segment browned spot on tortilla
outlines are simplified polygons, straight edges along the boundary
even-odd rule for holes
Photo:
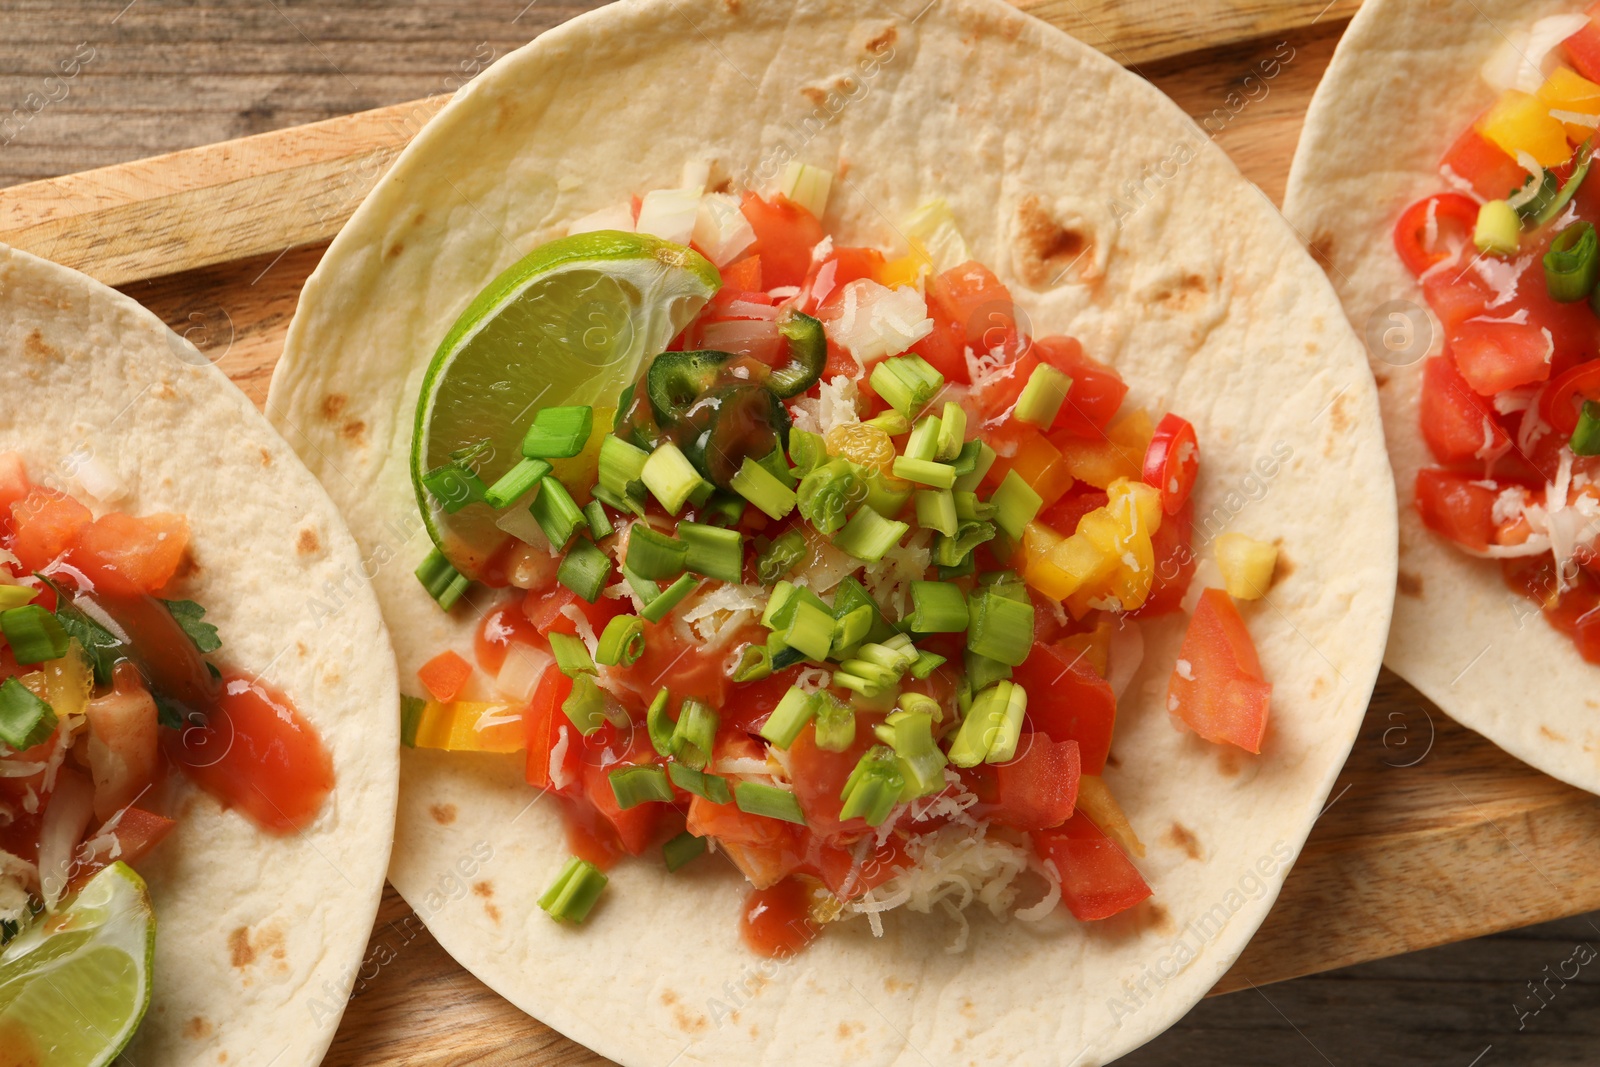
[[[1327,689],[1327,679],[1320,676],[1313,680],[1312,686],[1310,692],[1311,699],[1319,699]]]
[[[232,965],[236,968],[242,968],[248,966],[256,960],[256,952],[250,943],[248,926],[240,926],[228,935],[228,943]]]
[[[1310,242],[1308,249],[1313,257],[1325,271],[1331,268],[1335,247],[1334,235],[1321,230]]]
[[[486,915],[497,925],[501,923],[501,913],[497,906],[491,903],[486,902],[484,906]]]
[[[701,1033],[709,1029],[709,1023],[705,1016],[693,1014],[681,1006],[672,1008],[673,1022],[679,1030],[685,1033]],[[729,1013],[728,1019],[737,1022],[739,1014],[736,1010]]]
[[[1553,741],[1560,743],[1565,743],[1568,739],[1564,736],[1552,730],[1542,723],[1539,728],[1541,735]]]
[[[1334,400],[1330,413],[1330,421],[1336,433],[1343,434],[1351,427],[1350,417],[1346,409],[1348,394],[1341,393]]]
[[[897,27],[891,22],[877,35],[869,39],[865,46],[868,51],[874,53],[880,53],[896,44],[898,34]]]
[[[741,0],[723,0],[724,6],[727,12],[732,15],[739,15],[742,10],[742,5]]]
[[[1116,767],[1120,767],[1120,761],[1114,753],[1108,753],[1105,761],[1107,766]]]
[[[968,1017],[974,1017],[975,1013],[975,1005],[973,1001],[964,997],[958,1009],[961,1014]]]
[[[487,881],[481,881],[476,883],[471,887],[475,895],[486,898],[492,898],[494,894],[494,889],[492,883]]]
[[[1416,598],[1423,597],[1424,582],[1420,575],[1402,570],[1397,575],[1397,588],[1400,594]]]
[[[891,977],[885,977],[884,984],[885,991],[891,994],[897,994],[912,988],[910,983]]]
[[[731,192],[733,188],[733,182],[731,177],[725,177],[721,181],[714,184],[709,191],[724,194]]]
[[[1176,926],[1168,909],[1159,903],[1151,902],[1147,906],[1146,912],[1153,927],[1164,932],[1169,932]]]
[[[1208,284],[1204,278],[1192,272],[1183,274],[1173,283],[1163,287],[1152,294],[1154,300],[1160,303],[1174,306],[1181,310],[1191,310],[1202,302],[1209,290]]]
[[[1180,823],[1174,821],[1165,835],[1165,840],[1174,847],[1180,849],[1191,859],[1199,859],[1201,855],[1197,839],[1191,831]]]
[[[805,86],[799,90],[801,94],[816,107],[823,107],[827,101],[827,92],[823,89],[813,86]]]
[[[151,394],[157,399],[175,399],[178,395],[177,391],[168,382],[158,382],[152,389]]]
[[[852,161],[848,159],[841,159],[836,168],[837,173],[841,180],[848,176],[853,165]]]
[[[1227,777],[1234,777],[1240,773],[1242,760],[1240,751],[1229,745],[1216,746],[1219,772]]]
[[[357,419],[349,419],[341,426],[339,432],[340,436],[352,444],[362,443],[367,427],[364,421]]]
[[[228,1061],[228,1052],[225,1050],[219,1052],[217,1062],[220,1064],[226,1064]]]
[[[261,463],[264,468],[272,465],[273,459],[271,453],[268,449],[260,448]]]
[[[307,647],[303,642],[297,641],[296,646],[298,654],[301,658],[305,658],[310,653]]]
[[[427,215],[425,210],[420,209],[414,214],[412,222],[413,226],[418,227],[422,226],[427,221]]]
[[[1379,389],[1383,389],[1389,384],[1390,380],[1389,376],[1381,373],[1374,373],[1374,378]]]
[[[384,257],[385,261],[394,259],[404,251],[404,242],[398,241],[385,248]]]
[[[210,1036],[213,1031],[212,1024],[202,1017],[194,1016],[185,1022],[182,1029],[183,1036],[192,1040],[198,1040]]]
[[[1275,539],[1275,545],[1278,551],[1269,588],[1275,587],[1293,575],[1296,571],[1296,567],[1283,550],[1281,539]]]
[[[1018,205],[1015,237],[1020,253],[1018,264],[1022,280],[1034,289],[1046,288],[1058,279],[1061,273],[1088,251],[1089,244],[1085,235],[1058,222],[1044,208],[1036,196],[1026,196]]]
[[[834,85],[841,93],[847,96],[852,93],[857,84],[856,81],[848,76],[842,76],[835,80]]]
[[[32,359],[42,362],[60,360],[61,352],[44,340],[40,330],[34,329],[25,337],[23,346],[25,355]]]
[[[450,825],[457,819],[457,808],[452,804],[435,804],[430,807],[430,815],[439,825]]]
[[[272,959],[280,961],[286,959],[286,949],[285,938],[282,930],[276,927],[265,927],[257,932],[254,942],[254,948],[257,953],[269,953]]]
[[[678,1002],[678,997],[671,989],[665,990],[661,993],[661,1000],[663,1004],[670,1007]]]
[[[840,1040],[847,1040],[866,1029],[863,1024],[844,1021],[839,1024],[837,1032]]]
[[[333,421],[343,412],[348,402],[348,398],[341,394],[328,394],[323,400],[321,406],[321,413],[326,420]]]
[[[320,550],[320,541],[314,529],[307,527],[300,531],[297,540],[297,551],[303,555],[314,554]]]

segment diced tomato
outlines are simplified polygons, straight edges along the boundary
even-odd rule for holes
[[[136,867],[176,826],[175,821],[145,810],[130,806],[123,810],[111,834],[117,845],[92,854],[74,870],[74,884],[80,884],[94,873],[115,860],[120,860]],[[92,840],[101,836],[103,828],[87,835],[87,839]]]
[[[1600,361],[1591,361],[1576,366],[1554,381],[1542,394],[1540,400],[1540,415],[1562,439],[1569,438],[1576,426],[1582,401],[1600,399]]]
[[[1447,237],[1469,242],[1475,229],[1479,208],[1477,202],[1460,193],[1439,193],[1416,202],[1403,213],[1397,223],[1393,235],[1395,246],[1404,264],[1416,277],[1451,254]]]
[[[1202,593],[1188,626],[1169,685],[1169,709],[1202,737],[1214,743],[1229,743],[1257,754],[1267,725],[1272,685],[1264,680],[1254,642],[1231,597],[1223,589],[1209,588]]]
[[[11,550],[29,571],[42,569],[79,543],[83,530],[93,521],[90,511],[72,498],[48,489],[34,488],[23,498],[13,503],[10,509],[14,534]]]
[[[1495,523],[1491,514],[1500,489],[1488,487],[1469,474],[1425,468],[1418,471],[1415,490],[1417,508],[1426,526],[1435,532],[1471,550],[1484,551],[1494,539]]]
[[[822,378],[829,381],[840,375],[857,380],[864,393],[868,391],[868,384],[860,364],[849,351],[830,338],[827,341],[827,354]]]
[[[1449,358],[1441,356],[1428,359],[1424,365],[1420,404],[1420,418],[1423,435],[1435,457],[1442,462],[1453,463],[1492,456],[1507,449],[1510,443],[1506,432],[1498,425],[1492,402],[1469,387]]]
[[[1465,268],[1454,267],[1429,276],[1422,284],[1428,304],[1440,319],[1448,337],[1469,319],[1489,314],[1487,304],[1494,297],[1478,276]]]
[[[111,512],[83,527],[77,546],[71,550],[70,561],[92,581],[98,591],[120,596],[158,593],[169,583],[183,561],[189,542],[189,524],[182,515],[156,514],[138,517]]]
[[[1588,569],[1580,568],[1569,578],[1572,584],[1557,595],[1557,580],[1553,556],[1545,554],[1539,557],[1512,558],[1503,561],[1504,576],[1509,587],[1539,604],[1550,625],[1571,639],[1582,657],[1588,662],[1600,664],[1600,584]]]
[[[750,255],[721,269],[722,291],[730,291],[742,294],[747,293],[763,292],[761,262],[760,255]]]
[[[715,838],[759,889],[775,884],[800,867],[804,859],[804,829],[789,822],[746,813],[732,803],[723,805],[695,796],[691,800],[687,818],[687,830],[696,836]]]
[[[580,792],[573,794],[556,794],[562,812],[568,850],[573,854],[597,866],[602,870],[609,870],[627,853],[610,822],[604,818]]]
[[[525,778],[529,784],[540,789],[549,789],[554,787],[550,771],[551,753],[560,739],[563,726],[571,735],[577,732],[560,708],[572,692],[572,680],[557,669],[547,668],[541,677],[525,715],[527,734]],[[579,746],[570,735],[563,765],[565,782],[577,780]]]
[[[1564,42],[1564,48],[1568,57],[1578,72],[1591,81],[1600,81],[1600,3],[1587,8],[1590,20],[1588,24],[1579,30]]]
[[[473,672],[473,666],[453,650],[446,650],[425,663],[418,671],[419,680],[435,700],[446,703],[454,701]]]
[[[624,810],[619,807],[608,775],[633,763],[614,764],[604,768],[585,762],[582,769],[584,794],[588,801],[612,826],[626,851],[632,855],[640,855],[652,844],[665,806],[659,802],[649,801]]]
[[[1077,744],[1083,773],[1097,775],[1102,772],[1112,741],[1116,718],[1116,698],[1109,684],[1094,670],[1083,653],[1058,641],[1054,644],[1035,643],[1024,663],[1013,669],[1013,680],[1028,692],[1026,719],[1029,729],[1054,742],[1072,741]]]
[[[805,668],[801,664],[775,672],[764,679],[738,685],[724,705],[718,709],[721,716],[720,729],[732,729],[754,733],[774,709]],[[729,648],[738,647],[730,643]]]
[[[929,279],[927,286],[927,300],[930,318],[955,325],[963,331],[965,343],[977,352],[986,353],[999,347],[1012,352],[1022,344],[1022,331],[1017,321],[1013,300],[1008,290],[986,266],[975,261],[970,261]]]
[[[1056,742],[1044,733],[1024,733],[1018,742],[1016,758],[997,767],[1000,806],[993,814],[994,818],[1015,828],[1025,830],[1043,830],[1062,825],[1072,814],[1076,801],[1081,770],[1078,742],[1070,740]]]
[[[1126,910],[1152,895],[1152,891],[1133,864],[1117,844],[1108,837],[1084,814],[1076,813],[1060,828],[1033,832],[1031,836],[1036,853],[1042,858],[1053,862],[1061,878],[1062,901],[1073,915],[1081,921],[1092,921],[1107,918]]]
[[[852,743],[843,753],[819,749],[815,742],[815,731],[812,725],[805,726],[788,751],[793,788],[812,831],[822,840],[832,840],[842,835],[859,834],[869,829],[862,819],[840,820],[843,787],[862,756],[877,740],[873,732],[874,718],[858,711],[856,715],[856,732]]]
[[[817,867],[823,881],[834,894],[844,901],[856,899],[912,866],[899,839],[892,835],[880,846],[869,836],[852,845],[840,846],[825,844],[818,848]],[[865,854],[858,869],[855,864],[855,851],[861,848],[865,842]]]
[[[967,384],[971,381],[966,359],[966,342],[963,328],[953,321],[940,317],[933,317],[934,328],[930,333],[912,345],[910,351],[920,356],[943,375],[947,382]]]
[[[1529,323],[1468,321],[1450,335],[1448,349],[1462,377],[1473,390],[1484,396],[1492,396],[1507,389],[1548,379],[1551,371],[1553,351],[1551,342],[1539,326]]]
[[[998,486],[1012,470],[1040,496],[1044,506],[1053,505],[1074,487],[1074,479],[1066,469],[1060,451],[1038,431],[1018,420],[1010,429],[1015,429],[1014,449],[1010,455],[999,456],[984,478],[986,485]],[[985,434],[985,439],[993,440],[993,435]]]
[[[744,944],[758,955],[768,959],[781,960],[791,958],[802,950],[821,933],[821,924],[810,917],[811,891],[802,879],[785,877],[774,884],[759,886],[749,893],[739,920],[740,937]],[[740,853],[730,852],[737,862]]]
[[[769,289],[802,285],[809,271],[813,249],[825,236],[821,223],[805,208],[777,193],[768,201],[747,191],[742,198],[741,211],[757,236],[751,252],[760,256],[764,285]]]
[[[1064,536],[1069,536],[1076,531],[1078,523],[1084,515],[1108,504],[1108,494],[1103,490],[1084,483],[1078,483],[1056,503],[1040,512],[1038,519]]]
[[[1193,427],[1185,418],[1169,412],[1158,423],[1144,459],[1142,480],[1160,491],[1163,510],[1168,515],[1175,515],[1188,500],[1198,473],[1199,453],[1196,435]]]
[[[817,309],[839,293],[849,282],[862,279],[874,280],[884,265],[884,256],[876,249],[860,247],[838,247],[819,263],[813,263],[802,287],[801,311],[814,315]]]
[[[1069,337],[1051,336],[1034,340],[1033,346],[1040,359],[1068,375],[1072,380],[1066,399],[1051,427],[1051,431],[1060,431],[1084,437],[1099,438],[1114,418],[1129,389],[1114,369],[1087,356],[1077,340]]]
[[[1475,122],[1456,141],[1441,161],[1441,168],[1447,168],[1457,177],[1469,183],[1478,194],[1486,200],[1504,199],[1526,181],[1528,174],[1514,158],[1484,137],[1478,130]]]
[[[695,698],[719,710],[726,702],[730,682],[723,668],[723,661],[732,645],[711,647],[684,642],[669,622],[658,625],[644,622],[645,648],[643,655],[630,667],[613,670],[612,676],[648,702],[661,687],[668,687],[674,699]]]
[[[12,452],[0,453],[0,521],[0,532],[9,524],[11,505],[25,498],[32,488],[23,459],[19,454]]]
[[[530,591],[524,599],[523,610],[536,631],[545,638],[551,633],[561,633],[570,636],[577,636],[577,625],[567,608],[574,607],[585,618],[596,635],[603,631],[606,624],[615,616],[626,612],[626,602],[602,596],[592,605],[563,585],[550,590]]]
[[[1180,609],[1196,569],[1198,558],[1191,545],[1194,503],[1191,496],[1175,515],[1167,516],[1152,536],[1152,551],[1155,571],[1150,592],[1142,606],[1129,615],[1136,618],[1149,618],[1172,613]]]
[[[983,423],[990,424],[997,422],[1013,408],[1040,359],[1032,346],[1028,346],[1001,370],[986,376],[970,395],[970,402]],[[993,426],[984,426],[982,431],[986,438],[990,436]],[[1024,425],[1009,419],[1005,428]]]

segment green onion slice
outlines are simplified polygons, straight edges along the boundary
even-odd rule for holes
[[[991,588],[975,589],[969,600],[971,618],[966,645],[974,654],[997,660],[1010,666],[1020,666],[1027,657],[1033,644],[1035,613],[1032,602],[1020,603],[1004,593]]]
[[[672,762],[667,765],[667,771],[673,783],[683,790],[717,804],[727,804],[732,802],[732,796],[727,779],[721,776],[695,769],[681,762]]]
[[[438,548],[434,548],[416,569],[415,575],[430,595],[439,605],[442,610],[449,611],[461,598],[471,585],[471,580],[458,572]]]
[[[1027,524],[1035,518],[1042,506],[1042,497],[1014,470],[1010,470],[992,496],[990,501],[996,508],[996,525],[1014,540],[1020,540]]]
[[[610,577],[613,565],[610,556],[589,540],[580,538],[574,543],[560,562],[557,573],[558,582],[592,604],[599,599]]]
[[[616,436],[608,436],[602,442],[599,454],[598,481],[600,486],[620,498],[631,496],[635,486],[642,486],[642,476],[649,454]]]
[[[539,482],[539,491],[532,501],[529,510],[552,545],[558,549],[564,548],[577,530],[587,524],[584,515],[564,485],[556,478],[547,476]]]
[[[785,750],[789,748],[807,723],[811,721],[815,713],[815,703],[811,693],[792,685],[760,728],[760,736],[778,748]]]
[[[818,748],[828,751],[839,752],[847,750],[854,742],[856,731],[855,715],[852,708],[826,691],[822,691],[817,694],[812,711],[815,723],[815,738]]]
[[[648,603],[640,613],[641,617],[652,623],[660,623],[671,611],[697,588],[700,582],[692,576],[685,574],[677,579]]]
[[[484,494],[484,503],[496,510],[501,510],[510,506],[530,491],[545,477],[551,474],[553,467],[545,460],[524,458],[498,479]]]
[[[610,771],[608,779],[619,810],[627,810],[649,802],[672,802],[674,794],[666,771],[657,766],[630,766]]]
[[[614,533],[615,528],[605,511],[605,505],[601,499],[595,498],[582,509],[591,535],[597,542]],[[624,507],[617,510],[629,510]]]
[[[593,674],[578,674],[573,680],[573,689],[562,705],[562,711],[583,736],[587,736],[600,728],[607,720],[607,705],[605,692],[598,687]]]
[[[592,433],[593,411],[589,405],[546,407],[538,412],[522,443],[522,455],[537,459],[568,458],[579,455],[584,449]]]
[[[686,699],[682,703],[673,733],[672,741],[676,758],[696,770],[703,770],[712,760],[719,719],[717,712],[698,700]]]
[[[783,519],[796,506],[796,493],[762,464],[747,456],[743,460],[740,470],[731,478],[730,487],[748,502],[773,519]]]
[[[669,514],[676,515],[693,494],[703,485],[703,479],[684,453],[674,444],[668,442],[657,446],[644,465],[640,478]]]
[[[58,719],[51,706],[32,692],[14,676],[0,683],[0,740],[13,750],[19,752],[42,743],[50,737],[56,728]]]
[[[652,580],[666,579],[681,573],[687,565],[688,547],[683,541],[660,532],[644,523],[635,523],[628,534],[628,545],[625,559],[627,570],[642,578]]]
[[[976,441],[967,443],[953,465],[957,471],[958,477],[953,489],[964,492],[976,492],[983,480],[998,458],[994,450],[986,442]]]
[[[1587,456],[1600,454],[1600,403],[1586,400],[1579,415],[1578,422],[1571,436],[1570,447],[1574,454]]]
[[[686,830],[664,843],[662,847],[663,858],[669,872],[675,872],[705,853],[707,849],[706,840],[690,833]]]
[[[735,801],[739,809],[747,813],[767,817],[801,825],[807,825],[804,813],[795,794],[773,785],[742,780],[734,786]]]
[[[954,497],[950,490],[930,490],[917,490],[914,496],[918,525],[947,536],[956,536],[960,520]]]
[[[955,485],[956,479],[955,469],[948,464],[905,456],[900,456],[893,461],[892,472],[898,478],[938,489],[950,489]]]
[[[920,411],[945,385],[944,377],[921,357],[913,354],[884,359],[875,366],[870,376],[870,382],[874,390],[897,411],[908,418],[915,418]]]
[[[832,646],[834,627],[834,620],[828,610],[799,597],[793,599],[795,608],[792,619],[783,633],[783,639],[789,647],[799,650],[806,658],[820,662],[825,661]]]
[[[553,883],[537,901],[539,907],[556,920],[581,924],[588,916],[608,882],[607,876],[589,861],[573,856],[567,862]]]
[[[1589,298],[1600,272],[1600,243],[1592,222],[1578,221],[1566,227],[1555,237],[1542,261],[1549,295],[1558,302],[1573,303]]]
[[[1068,395],[1073,380],[1062,371],[1047,363],[1039,363],[1034,368],[1016,403],[1013,414],[1016,419],[1046,429],[1052,425]]]
[[[962,455],[965,448],[964,438],[967,426],[967,414],[960,404],[954,401],[948,401],[943,405],[937,451],[934,458],[944,461],[955,461]]]
[[[421,481],[430,494],[448,514],[454,514],[469,504],[484,501],[487,491],[485,484],[476,473],[456,463],[452,463],[433,469],[422,476]]]
[[[766,645],[753,642],[746,645],[741,652],[739,661],[731,674],[731,678],[736,684],[760,680],[770,676],[772,672],[772,664],[771,655]]]
[[[739,583],[743,577],[744,537],[736,531],[688,521],[680,521],[677,526],[677,537],[686,546],[685,566],[689,571],[730,583]]]
[[[934,460],[939,450],[939,443],[942,431],[942,420],[936,416],[928,415],[918,420],[911,432],[902,453],[907,458],[924,461]]]
[[[65,657],[68,649],[68,635],[54,615],[35,603],[0,612],[0,629],[11,648],[14,659],[20,665],[41,663]]]
[[[840,815],[841,821],[861,817],[871,826],[877,826],[884,822],[900,799],[906,786],[894,750],[884,745],[875,745],[862,755],[840,794],[844,803]]]
[[[833,539],[836,547],[856,558],[869,562],[876,562],[896,546],[910,529],[909,524],[885,518],[871,507],[860,507]]]
[[[422,698],[402,694],[400,698],[401,724],[401,742],[404,747],[415,748],[417,735],[421,722],[422,714],[428,702]]]
[[[865,480],[855,466],[843,458],[834,458],[812,470],[803,477],[797,490],[797,504],[802,517],[824,535],[831,535],[843,526],[847,517],[866,500],[868,490]]]
[[[791,529],[785,532],[771,542],[758,556],[756,562],[757,579],[764,585],[772,585],[792,571],[807,554],[807,548],[804,537],[798,530]]]
[[[547,636],[559,670],[571,679],[581,674],[597,674],[597,668],[584,642],[575,636],[558,632],[551,632]]]
[[[954,633],[966,630],[969,624],[969,610],[965,596],[959,586],[948,583],[925,581],[912,581],[911,588],[913,611],[908,621],[912,631],[920,633]]]
[[[634,615],[620,615],[612,618],[607,624],[598,642],[596,658],[602,665],[630,667],[643,655],[646,645],[646,639],[643,628],[643,620]]]
[[[666,687],[657,691],[647,711],[647,730],[653,747],[662,757],[670,757],[675,754],[674,723],[666,713],[671,695]]]

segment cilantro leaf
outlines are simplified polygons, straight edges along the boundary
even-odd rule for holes
[[[162,602],[200,652],[209,653],[217,651],[222,645],[217,628],[213,625],[202,621],[207,609],[192,601],[186,600],[163,600]]]

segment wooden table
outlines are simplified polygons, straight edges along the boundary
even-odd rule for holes
[[[214,358],[260,404],[301,284],[374,175],[467,73],[581,8],[537,3],[313,3],[218,0],[209,5],[119,0],[64,10],[46,0],[4,0],[0,108],[19,101],[26,122],[0,120],[0,213],[0,239],[85,269],[140,299]],[[1237,990],[1600,908],[1600,801],[1539,775],[1447,719],[1404,683],[1385,673],[1331,802],[1264,927],[1216,991]],[[1022,6],[1073,30],[1150,78],[1208,126],[1266,195],[1279,199],[1305,108],[1354,4],[1205,0],[1180,8],[1155,1],[1039,0]],[[533,1063],[548,1065],[604,1062],[516,1011],[455,966],[392,891],[384,902],[363,974],[329,1064]],[[1149,1063],[1334,1062],[1274,1005],[1257,1030],[1282,1030],[1285,1044],[1250,1044],[1268,1058],[1221,1057],[1176,1049],[1199,1032],[1183,1026],[1133,1059]],[[1294,51],[1265,95],[1242,80],[1282,42]],[[278,129],[427,94],[430,100],[295,128]],[[247,134],[252,138],[131,163],[122,160]],[[1519,977],[1505,981],[1503,1020],[1512,1031]],[[1381,1042],[1362,1055],[1369,1062],[1396,1062]],[[1587,920],[1576,920],[1554,937],[1580,936]],[[1567,955],[1553,948],[1525,976]],[[1437,993],[1421,1010],[1438,1011],[1449,995]],[[29,94],[61,95],[36,110]],[[1212,1020],[1228,998],[1195,1012]],[[76,56],[78,71],[65,78],[59,65]],[[1279,993],[1249,993],[1272,1006]]]

